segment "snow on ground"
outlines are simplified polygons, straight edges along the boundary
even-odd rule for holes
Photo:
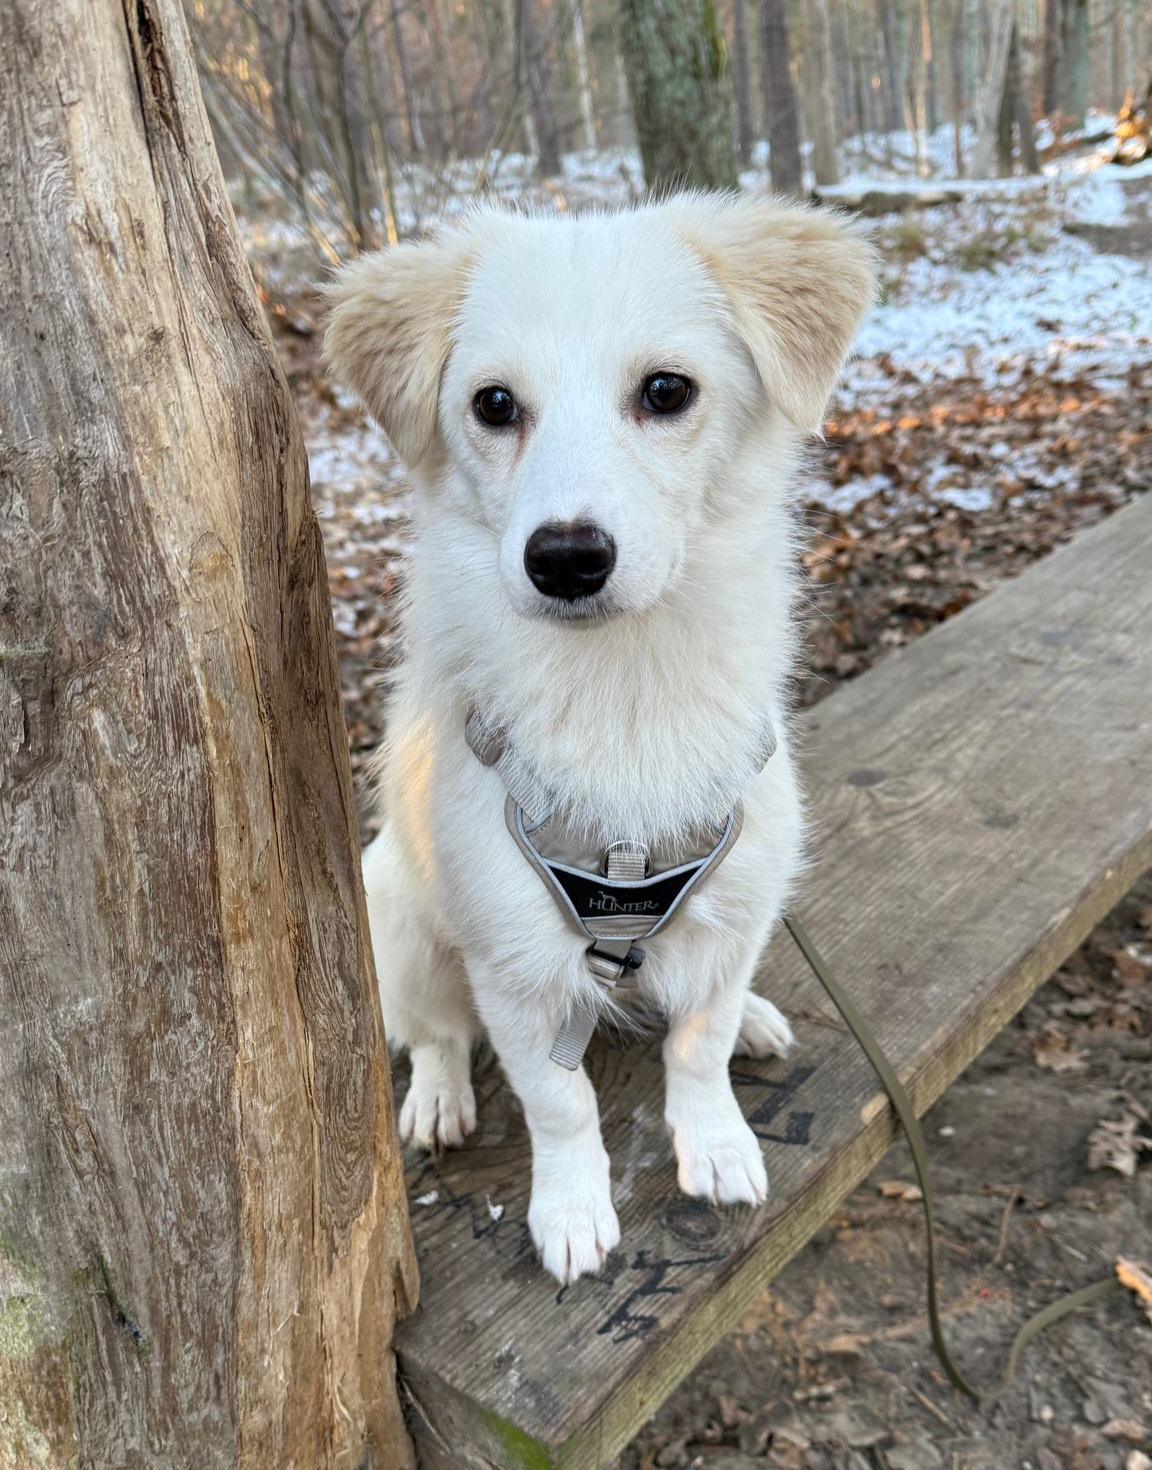
[[[894,297],[875,310],[858,338],[857,351],[862,360],[885,354],[893,363],[927,376],[969,374],[979,359],[988,371],[1029,361],[1079,359],[1116,375],[1130,362],[1147,360],[1152,350],[1152,275],[1124,257],[1101,253],[1086,241],[1062,232],[1045,250],[1023,249],[1016,257],[978,271],[963,271],[925,255],[909,263]],[[856,363],[848,381],[861,392],[875,379],[867,361]],[[950,223],[961,235],[970,219],[962,204]]]

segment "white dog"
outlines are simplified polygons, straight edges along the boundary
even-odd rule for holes
[[[874,286],[871,247],[840,216],[765,199],[689,195],[619,213],[540,218],[484,206],[430,240],[359,258],[335,280],[326,348],[336,373],[359,393],[413,473],[415,527],[404,626],[405,650],[380,773],[386,825],[365,856],[365,878],[387,1035],[411,1053],[411,1084],[399,1118],[402,1136],[428,1146],[459,1144],[476,1123],[469,1052],[484,1027],[526,1114],[533,1159],[529,1228],[546,1268],[564,1283],[596,1270],[620,1238],[594,1091],[582,1067],[570,1072],[548,1058],[560,1030],[603,993],[589,966],[588,945],[510,835],[505,820],[507,772],[559,814],[570,840],[598,853],[621,839],[672,865],[742,801],[744,830],[727,857],[647,950],[636,976],[642,996],[666,1013],[666,1111],[683,1191],[724,1203],[763,1201],[768,1183],[760,1147],[734,1099],[727,1068],[732,1053],[785,1052],[792,1036],[780,1012],[748,990],[754,967],[801,862],[802,808],[787,742],[787,685],[795,651],[796,535],[790,492],[805,436],[815,433]],[[471,710],[505,743],[501,768],[480,763],[464,740]],[[764,765],[765,731],[779,743]]]

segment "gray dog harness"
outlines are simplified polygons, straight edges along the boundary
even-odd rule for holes
[[[707,880],[731,850],[740,833],[743,810],[740,802],[709,830],[691,856],[653,872],[648,848],[636,841],[613,841],[593,868],[571,859],[569,841],[555,817],[555,803],[522,783],[519,766],[502,731],[493,728],[474,710],[466,722],[465,739],[482,764],[495,768],[506,788],[505,817],[510,833],[568,921],[590,942],[585,952],[589,970],[604,995],[631,984],[646,955],[638,942],[657,936],[682,911],[687,898]],[[572,1071],[580,1065],[597,1022],[594,1007],[572,1011],[556,1036],[550,1052],[551,1060]],[[762,769],[777,747],[770,725],[762,741],[757,770]]]

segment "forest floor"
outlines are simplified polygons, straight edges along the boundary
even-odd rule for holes
[[[1069,167],[1051,179],[979,186],[956,205],[883,217],[875,226],[884,257],[884,299],[866,328],[804,486],[810,609],[807,668],[797,698],[809,705],[1152,485],[1152,172]],[[897,1148],[621,1455],[620,1469],[762,1470],[765,1466],[815,1470],[1152,1470],[1152,1325],[1125,1299],[1061,1325],[1028,1351],[1018,1383],[991,1417],[980,1417],[947,1386],[929,1352],[923,1314],[923,1246],[908,1157]],[[1152,879],[1129,896],[929,1114],[944,1239],[943,1294],[953,1345],[974,1376],[991,1380],[1012,1326],[1027,1310],[1100,1273],[1117,1254],[1152,1257],[1152,1122]],[[357,775],[381,732],[381,687],[396,653],[395,603],[403,562],[407,489],[402,471],[355,404],[323,380],[308,267],[275,227],[247,225],[251,250],[306,429],[316,507],[325,532],[350,742]],[[576,168],[565,182],[569,203],[596,194],[605,169]],[[1103,1140],[1113,1142],[1116,1167],[1091,1168]]]

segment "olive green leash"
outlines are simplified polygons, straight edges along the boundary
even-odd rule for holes
[[[1110,1276],[1062,1297],[1031,1317],[1019,1328],[1011,1344],[1004,1370],[996,1386],[983,1392],[971,1386],[950,1355],[943,1331],[937,1280],[934,1200],[927,1149],[922,1129],[908,1093],[863,1016],[833,976],[801,924],[793,917],[784,917],[784,923],[811,970],[846,1023],[879,1078],[907,1138],[921,1192],[926,1231],[928,1319],[933,1347],[952,1385],[981,1405],[991,1407],[1013,1380],[1021,1353],[1039,1333],[1071,1313],[1092,1305],[1122,1286],[1117,1276]]]

